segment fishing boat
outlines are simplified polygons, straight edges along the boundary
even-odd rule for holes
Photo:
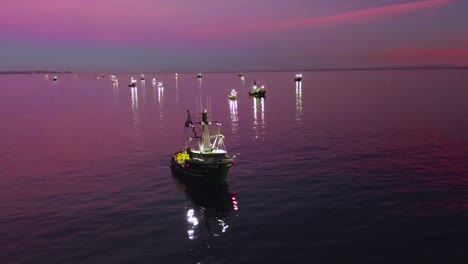
[[[137,86],[137,80],[132,77],[130,84],[129,83],[128,87],[132,87],[132,88]]]
[[[261,85],[254,80],[254,84],[252,90],[249,91],[249,95],[257,97],[264,97],[266,93],[266,91],[264,85]]]
[[[206,183],[217,184],[224,183],[227,177],[229,171],[233,164],[233,159],[227,152],[224,143],[224,137],[220,132],[220,123],[210,121],[206,109],[201,115],[201,122],[192,122],[190,113],[187,109],[188,116],[184,126],[190,129],[192,134],[191,138],[196,139],[197,146],[195,148],[187,147],[175,153],[171,158],[171,168],[173,173],[181,177],[185,180],[189,180]],[[212,136],[210,133],[210,126],[216,125],[218,129]],[[197,132],[196,124],[201,126],[201,132]]]
[[[228,96],[228,98],[231,100],[236,100],[236,97],[237,93],[233,88],[231,92]]]
[[[58,77],[56,76],[54,76],[53,79],[53,81],[58,81]]]
[[[163,88],[163,82],[157,82],[157,87],[162,88]]]
[[[141,74],[140,80],[143,81],[145,80],[145,78],[144,74]]]
[[[152,81],[153,84],[156,84],[157,82],[156,78],[153,78]]]
[[[197,74],[197,79],[201,79],[202,78],[202,74],[200,73]]]
[[[115,75],[111,75],[110,78],[112,83],[114,84],[118,84],[118,80],[116,76]]]
[[[295,80],[297,82],[303,81],[302,80],[302,74],[300,73],[296,73],[294,81]]]

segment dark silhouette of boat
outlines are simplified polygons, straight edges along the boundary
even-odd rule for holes
[[[130,84],[129,83],[128,87],[132,87],[133,88],[137,86],[137,80],[135,80],[132,76]]]
[[[263,85],[261,85],[254,80],[254,84],[252,90],[249,91],[249,95],[251,96],[260,97],[265,97],[266,91]]]
[[[302,80],[302,74],[300,73],[296,73],[294,81],[295,80],[297,82],[303,81]]]

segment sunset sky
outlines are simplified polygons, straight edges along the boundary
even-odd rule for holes
[[[462,0],[240,0],[232,1],[204,0],[0,0],[2,12],[0,19],[0,70],[135,71],[216,71],[279,70],[427,65],[468,65],[468,1]]]

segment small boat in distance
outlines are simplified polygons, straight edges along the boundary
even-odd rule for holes
[[[249,95],[257,97],[264,97],[266,93],[266,89],[265,91],[264,85],[261,85],[254,80],[254,84],[252,90],[249,91]]]
[[[130,85],[129,83],[128,87],[132,87],[132,88],[137,86],[137,80],[132,77],[131,80]]]
[[[243,77],[243,75],[244,74],[240,73],[236,76],[241,77]]]
[[[54,76],[53,79],[54,82],[58,81],[58,77],[56,76]]]
[[[294,81],[295,80],[297,82],[303,81],[302,80],[302,74],[300,73],[296,73]]]
[[[157,82],[157,87],[162,88],[163,88],[163,82]]]
[[[157,82],[156,78],[153,78],[152,81],[153,84],[156,84]]]
[[[228,98],[231,100],[236,100],[236,97],[237,93],[233,88],[231,92],[228,96]]]
[[[202,74],[200,73],[197,74],[197,79],[201,79],[202,78]]]
[[[224,143],[224,137],[220,132],[220,123],[214,122],[218,129],[212,136],[210,133],[210,126],[214,124],[209,120],[206,109],[201,115],[201,122],[196,122],[196,124],[201,125],[201,136],[198,128],[196,128],[191,118],[190,112],[187,110],[188,116],[184,126],[192,130],[192,138],[196,139],[199,147],[194,149],[187,147],[175,153],[171,158],[171,169],[173,173],[187,181],[195,181],[210,184],[220,184],[224,183],[233,164],[233,158],[228,155]],[[214,139],[212,143],[210,139]]]
[[[141,75],[140,80],[143,81],[145,80],[145,77],[144,76],[146,75],[142,74]]]

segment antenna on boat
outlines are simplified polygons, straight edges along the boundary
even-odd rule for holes
[[[201,95],[199,98],[200,103],[200,107],[198,115],[199,114],[203,112],[203,101]]]
[[[192,128],[192,132],[193,132],[195,136],[194,138],[200,138],[197,133],[194,125],[191,118],[190,112],[191,111],[187,110],[187,115],[188,113],[187,119],[185,123],[185,127],[190,128]]]

